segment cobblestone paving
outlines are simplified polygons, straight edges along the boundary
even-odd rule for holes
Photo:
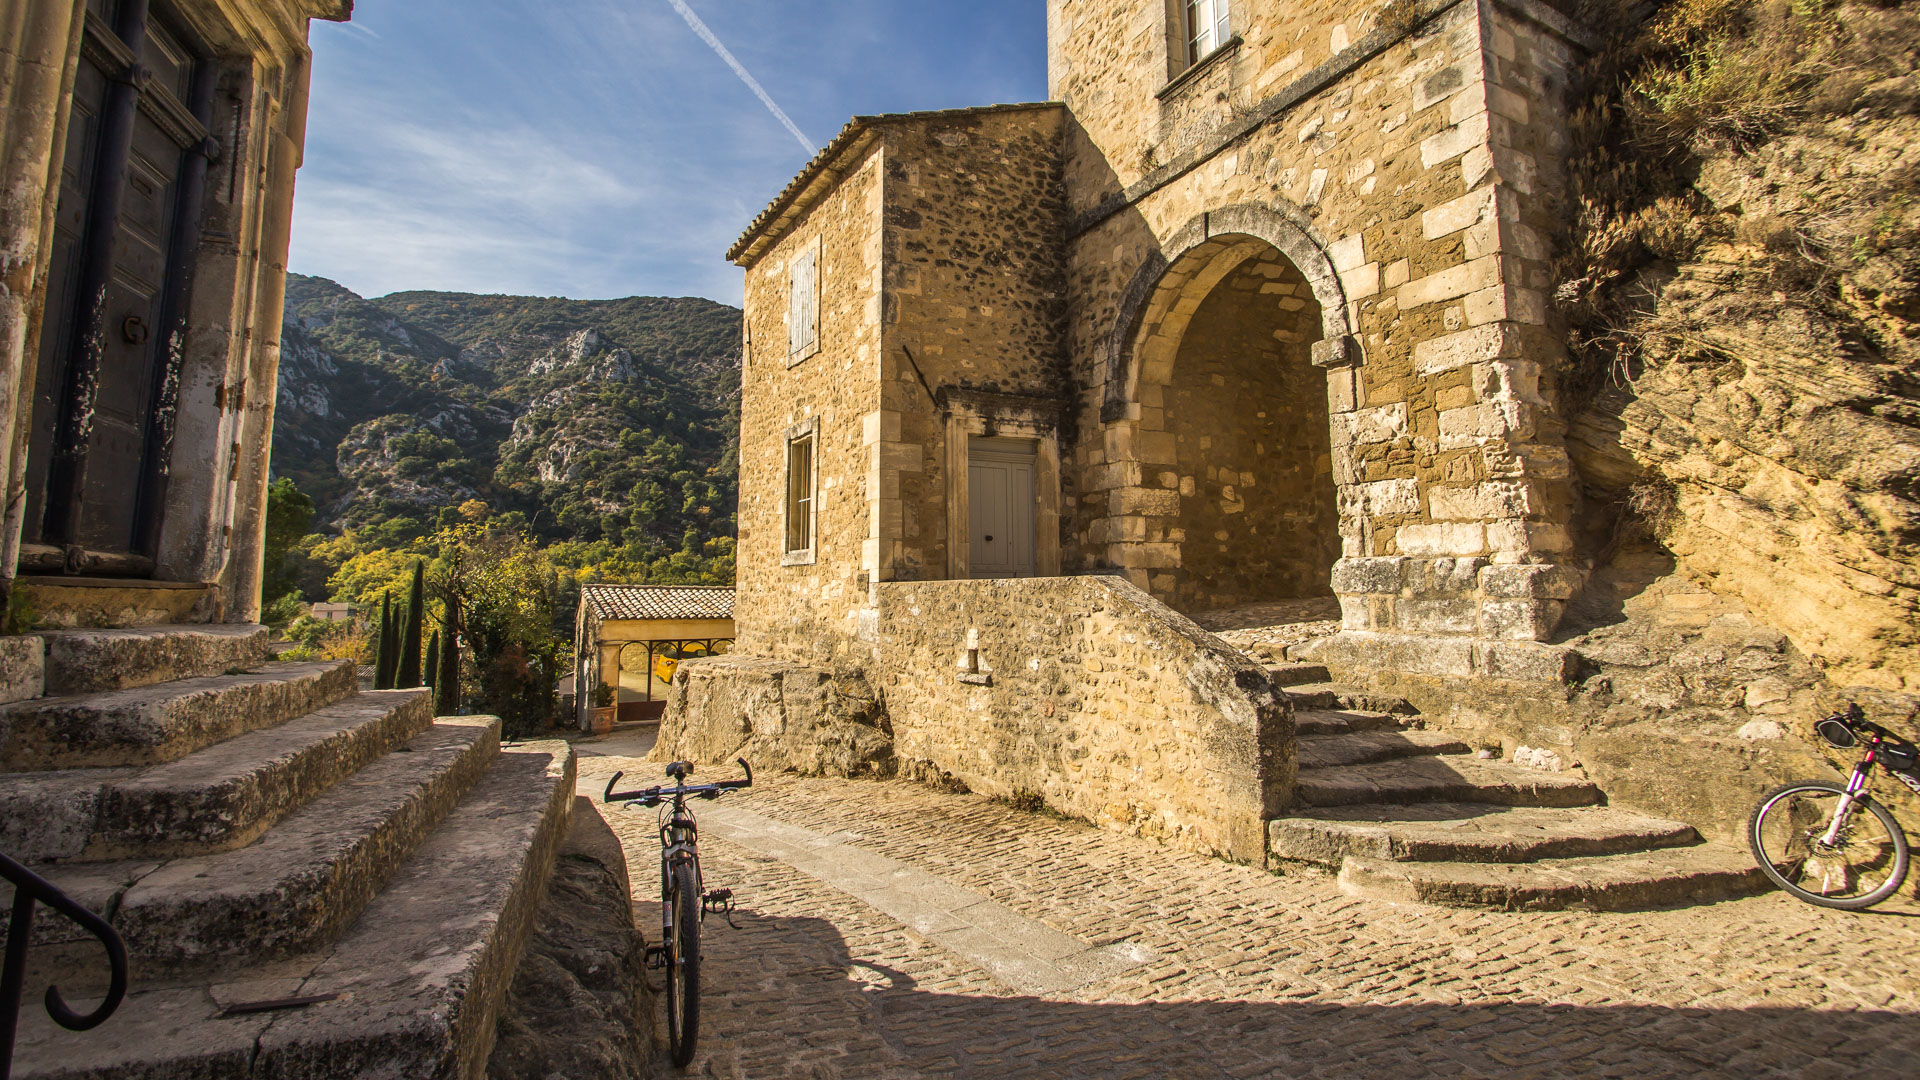
[[[1673,1076],[1911,1077],[1920,1072],[1920,907],[1911,884],[1878,914],[1827,913],[1776,894],[1695,908],[1642,914],[1509,913],[1394,904],[1342,897],[1327,876],[1272,876],[992,802],[903,783],[765,776],[734,805],[909,864],[1090,944],[1145,946],[1150,962],[1060,995],[1023,996],[867,905],[783,863],[712,835],[702,840],[707,881],[736,890],[739,930],[708,920],[702,1049],[690,1074],[741,1078],[966,1077],[1452,1077]],[[609,812],[629,851],[643,927],[658,935],[653,812]],[[660,766],[615,758],[584,759],[583,772],[651,775]]]

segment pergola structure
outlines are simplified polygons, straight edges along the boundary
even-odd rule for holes
[[[729,652],[734,640],[733,603],[735,590],[729,586],[644,586],[594,584],[583,586],[576,626],[576,715],[580,730],[594,730],[597,713],[602,726],[614,722],[657,718],[664,707],[664,690],[681,658]]]

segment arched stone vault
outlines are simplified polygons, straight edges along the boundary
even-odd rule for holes
[[[1303,223],[1265,206],[1235,206],[1198,216],[1177,232],[1134,278],[1112,331],[1102,427],[1103,487],[1112,493],[1105,517],[1089,522],[1083,540],[1145,589],[1187,611],[1330,593],[1330,565],[1341,549],[1335,500],[1325,368],[1358,365],[1346,298],[1329,256]]]
[[[1254,204],[1238,204],[1196,215],[1139,268],[1128,285],[1108,341],[1107,380],[1101,420],[1112,423],[1136,411],[1138,386],[1143,361],[1176,346],[1194,309],[1220,279],[1261,249],[1261,241],[1282,253],[1306,281],[1321,310],[1321,340],[1314,345],[1313,362],[1323,367],[1354,366],[1362,359],[1350,325],[1347,301],[1330,256],[1297,210]],[[1171,352],[1160,359],[1170,363]]]

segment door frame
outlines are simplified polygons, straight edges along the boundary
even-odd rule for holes
[[[209,132],[220,65],[205,40],[163,0],[131,0],[120,8],[112,25],[89,8],[82,18],[81,49],[110,77],[84,229],[77,245],[77,294],[67,315],[66,366],[55,387],[46,468],[39,480],[38,520],[24,523],[22,529],[40,540],[22,542],[15,572],[88,573],[151,577],[157,560],[180,384],[181,337],[185,334],[189,291],[196,261],[208,165],[223,150]],[[103,306],[88,301],[112,275],[125,186],[133,167],[132,142],[135,117],[143,114],[179,147],[170,231],[163,239],[162,275],[155,301],[155,325],[147,331],[150,377],[140,474],[132,478],[133,528],[126,551],[93,551],[76,541],[84,508],[89,451],[87,437],[101,362],[100,350],[87,344],[113,332]],[[148,29],[157,24],[186,57],[188,73],[187,101],[174,97],[175,87],[158,86],[140,60]]]
[[[1059,403],[1044,398],[942,388],[935,397],[945,416],[945,451],[948,579],[971,579],[970,538],[971,508],[968,473],[970,459],[969,444],[972,438],[1003,437],[1034,440],[1034,575],[1055,577],[1061,573],[1060,524]]]

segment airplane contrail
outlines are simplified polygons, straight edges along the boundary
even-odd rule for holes
[[[798,127],[785,111],[780,108],[761,85],[720,41],[684,0],[668,0],[689,26],[732,70],[769,110],[780,123],[797,139],[811,157],[817,148]]]

